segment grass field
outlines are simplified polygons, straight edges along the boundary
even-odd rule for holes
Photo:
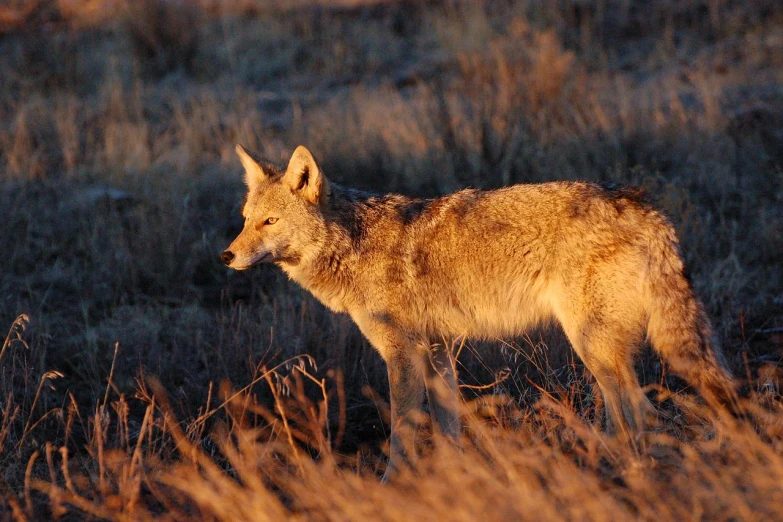
[[[587,1],[263,0],[0,0],[0,329],[8,332],[0,352],[0,513],[3,519],[218,520],[783,520],[783,107],[783,5],[774,0]],[[447,339],[458,358],[465,429],[459,449],[433,434],[423,414],[416,466],[390,485],[379,484],[386,460],[389,412],[385,367],[347,316],[333,315],[270,265],[242,273],[227,271],[217,257],[241,228],[242,180],[236,142],[282,165],[298,144],[308,145],[331,180],[367,189],[433,196],[468,186],[490,188],[514,183],[580,179],[638,185],[668,214],[678,230],[694,287],[704,302],[735,376],[750,419],[737,422],[711,411],[646,348],[636,368],[662,420],[630,445],[602,431],[603,408],[595,384],[556,327],[486,344]]]

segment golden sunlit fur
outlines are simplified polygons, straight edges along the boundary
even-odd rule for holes
[[[393,423],[389,474],[400,466],[410,442],[410,412],[421,405],[425,388],[429,394],[432,416],[443,433],[455,437],[459,430],[456,378],[449,352],[434,342],[446,337],[498,338],[516,336],[532,326],[553,320],[561,325],[578,355],[595,377],[603,393],[610,427],[623,432],[637,431],[652,408],[640,388],[632,366],[634,352],[645,336],[678,373],[697,386],[708,401],[721,404],[732,397],[730,377],[712,340],[709,323],[684,274],[675,230],[659,212],[642,202],[635,190],[610,188],[584,182],[561,182],[512,186],[492,191],[466,190],[436,199],[418,199],[397,195],[372,195],[330,184],[307,149],[297,147],[285,172],[261,164],[241,147],[236,148],[246,170],[247,200],[243,210],[245,228],[222,255],[230,268],[245,269],[261,261],[273,262],[333,311],[348,313],[388,364]]]

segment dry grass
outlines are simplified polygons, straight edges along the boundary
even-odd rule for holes
[[[21,520],[47,518],[277,520],[287,517],[325,519],[718,519],[781,519],[782,448],[780,386],[783,333],[783,56],[783,12],[777,2],[518,2],[289,1],[189,1],[15,0],[0,5],[0,249],[0,324],[10,328],[0,354],[0,512]],[[579,178],[642,185],[677,225],[694,286],[708,307],[753,419],[738,425],[707,412],[647,349],[637,368],[663,413],[662,422],[630,447],[600,431],[601,409],[592,382],[557,330],[544,330],[515,341],[456,345],[468,427],[458,450],[423,427],[417,469],[390,486],[380,486],[388,419],[385,367],[346,317],[332,315],[269,266],[245,274],[227,273],[216,256],[236,232],[243,187],[232,148],[237,141],[277,162],[302,142],[315,152],[330,178],[365,188],[435,194],[465,187]]]
[[[123,399],[96,408],[94,432],[86,447],[94,459],[87,471],[76,466],[65,447],[58,452],[50,445],[31,457],[30,468],[39,460],[49,475],[44,479],[28,478],[23,499],[11,498],[15,511],[31,513],[36,491],[48,496],[50,512],[63,514],[75,510],[101,518],[121,520],[171,519],[240,520],[280,520],[286,518],[346,520],[431,518],[465,520],[547,520],[686,519],[735,520],[774,519],[780,514],[782,472],[780,415],[761,410],[758,395],[746,404],[757,414],[756,431],[726,420],[709,422],[710,413],[692,401],[679,399],[684,418],[639,438],[635,450],[584,422],[569,406],[551,398],[541,399],[533,411],[524,411],[507,398],[489,396],[469,402],[463,412],[467,428],[459,448],[425,430],[415,468],[404,473],[393,485],[383,486],[378,480],[379,458],[362,452],[350,455],[333,451],[336,441],[327,421],[329,405],[339,401],[333,386],[299,366],[289,375],[290,397],[284,396],[274,370],[263,374],[277,398],[271,410],[247,394],[221,391],[227,422],[216,425],[209,441],[202,441],[202,419],[216,410],[209,410],[184,427],[176,421],[160,385],[155,383],[155,398],[139,397],[148,403],[137,435],[127,433],[127,405]],[[311,401],[300,387],[304,380],[316,381],[323,395]],[[105,428],[116,421],[116,433]]]

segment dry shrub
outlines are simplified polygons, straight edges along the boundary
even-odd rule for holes
[[[0,33],[13,30],[17,30],[27,24],[29,19],[33,17],[40,8],[43,3],[41,0],[18,0],[4,5],[0,5]]]
[[[55,0],[60,16],[72,26],[78,29],[94,28],[110,24],[116,19],[121,7],[121,3],[114,0]]]
[[[48,126],[49,120],[47,109],[40,99],[33,99],[18,108],[8,131],[0,130],[0,144],[3,148],[0,152],[0,157],[4,157],[5,169],[8,179],[39,179],[47,177],[49,170],[47,165],[51,165],[52,144],[49,139],[51,130]]]
[[[572,53],[563,49],[553,33],[527,31],[513,42],[495,42],[482,51],[460,52],[454,65],[458,73],[455,77],[436,77],[426,83],[415,77],[409,79],[413,84],[402,91],[388,84],[372,89],[361,87],[350,89],[349,94],[336,96],[327,104],[313,108],[294,129],[296,140],[309,143],[314,150],[324,150],[334,157],[351,159],[350,163],[342,162],[333,170],[362,184],[423,192],[450,192],[466,185],[492,187],[527,180],[520,173],[530,170],[525,160],[537,155],[535,139],[546,144],[570,135],[568,129],[578,122],[584,109],[573,105],[583,92],[573,85],[577,71]]]
[[[530,65],[525,70],[527,96],[532,112],[551,107],[552,103],[562,99],[563,93],[572,74],[572,69],[574,62],[574,53],[564,50],[560,41],[552,30],[534,35],[534,51],[530,59]]]
[[[78,100],[72,96],[64,96],[57,101],[53,118],[58,137],[65,171],[70,176],[72,176],[82,160],[83,151],[80,134],[80,129],[77,112],[79,108]]]

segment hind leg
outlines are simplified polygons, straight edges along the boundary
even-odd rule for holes
[[[619,361],[606,361],[594,358],[588,358],[590,362],[586,364],[596,378],[605,400],[607,419],[607,425],[610,431],[630,436],[634,436],[642,432],[649,423],[649,419],[655,415],[655,409],[641,390],[632,365],[627,365]]]
[[[617,433],[632,436],[643,430],[649,417],[654,415],[655,410],[640,388],[633,366],[633,356],[641,338],[640,329],[624,327],[617,325],[609,326],[594,320],[589,320],[578,326],[566,328],[566,332],[575,350],[586,366],[595,377],[604,398],[608,429]]]

